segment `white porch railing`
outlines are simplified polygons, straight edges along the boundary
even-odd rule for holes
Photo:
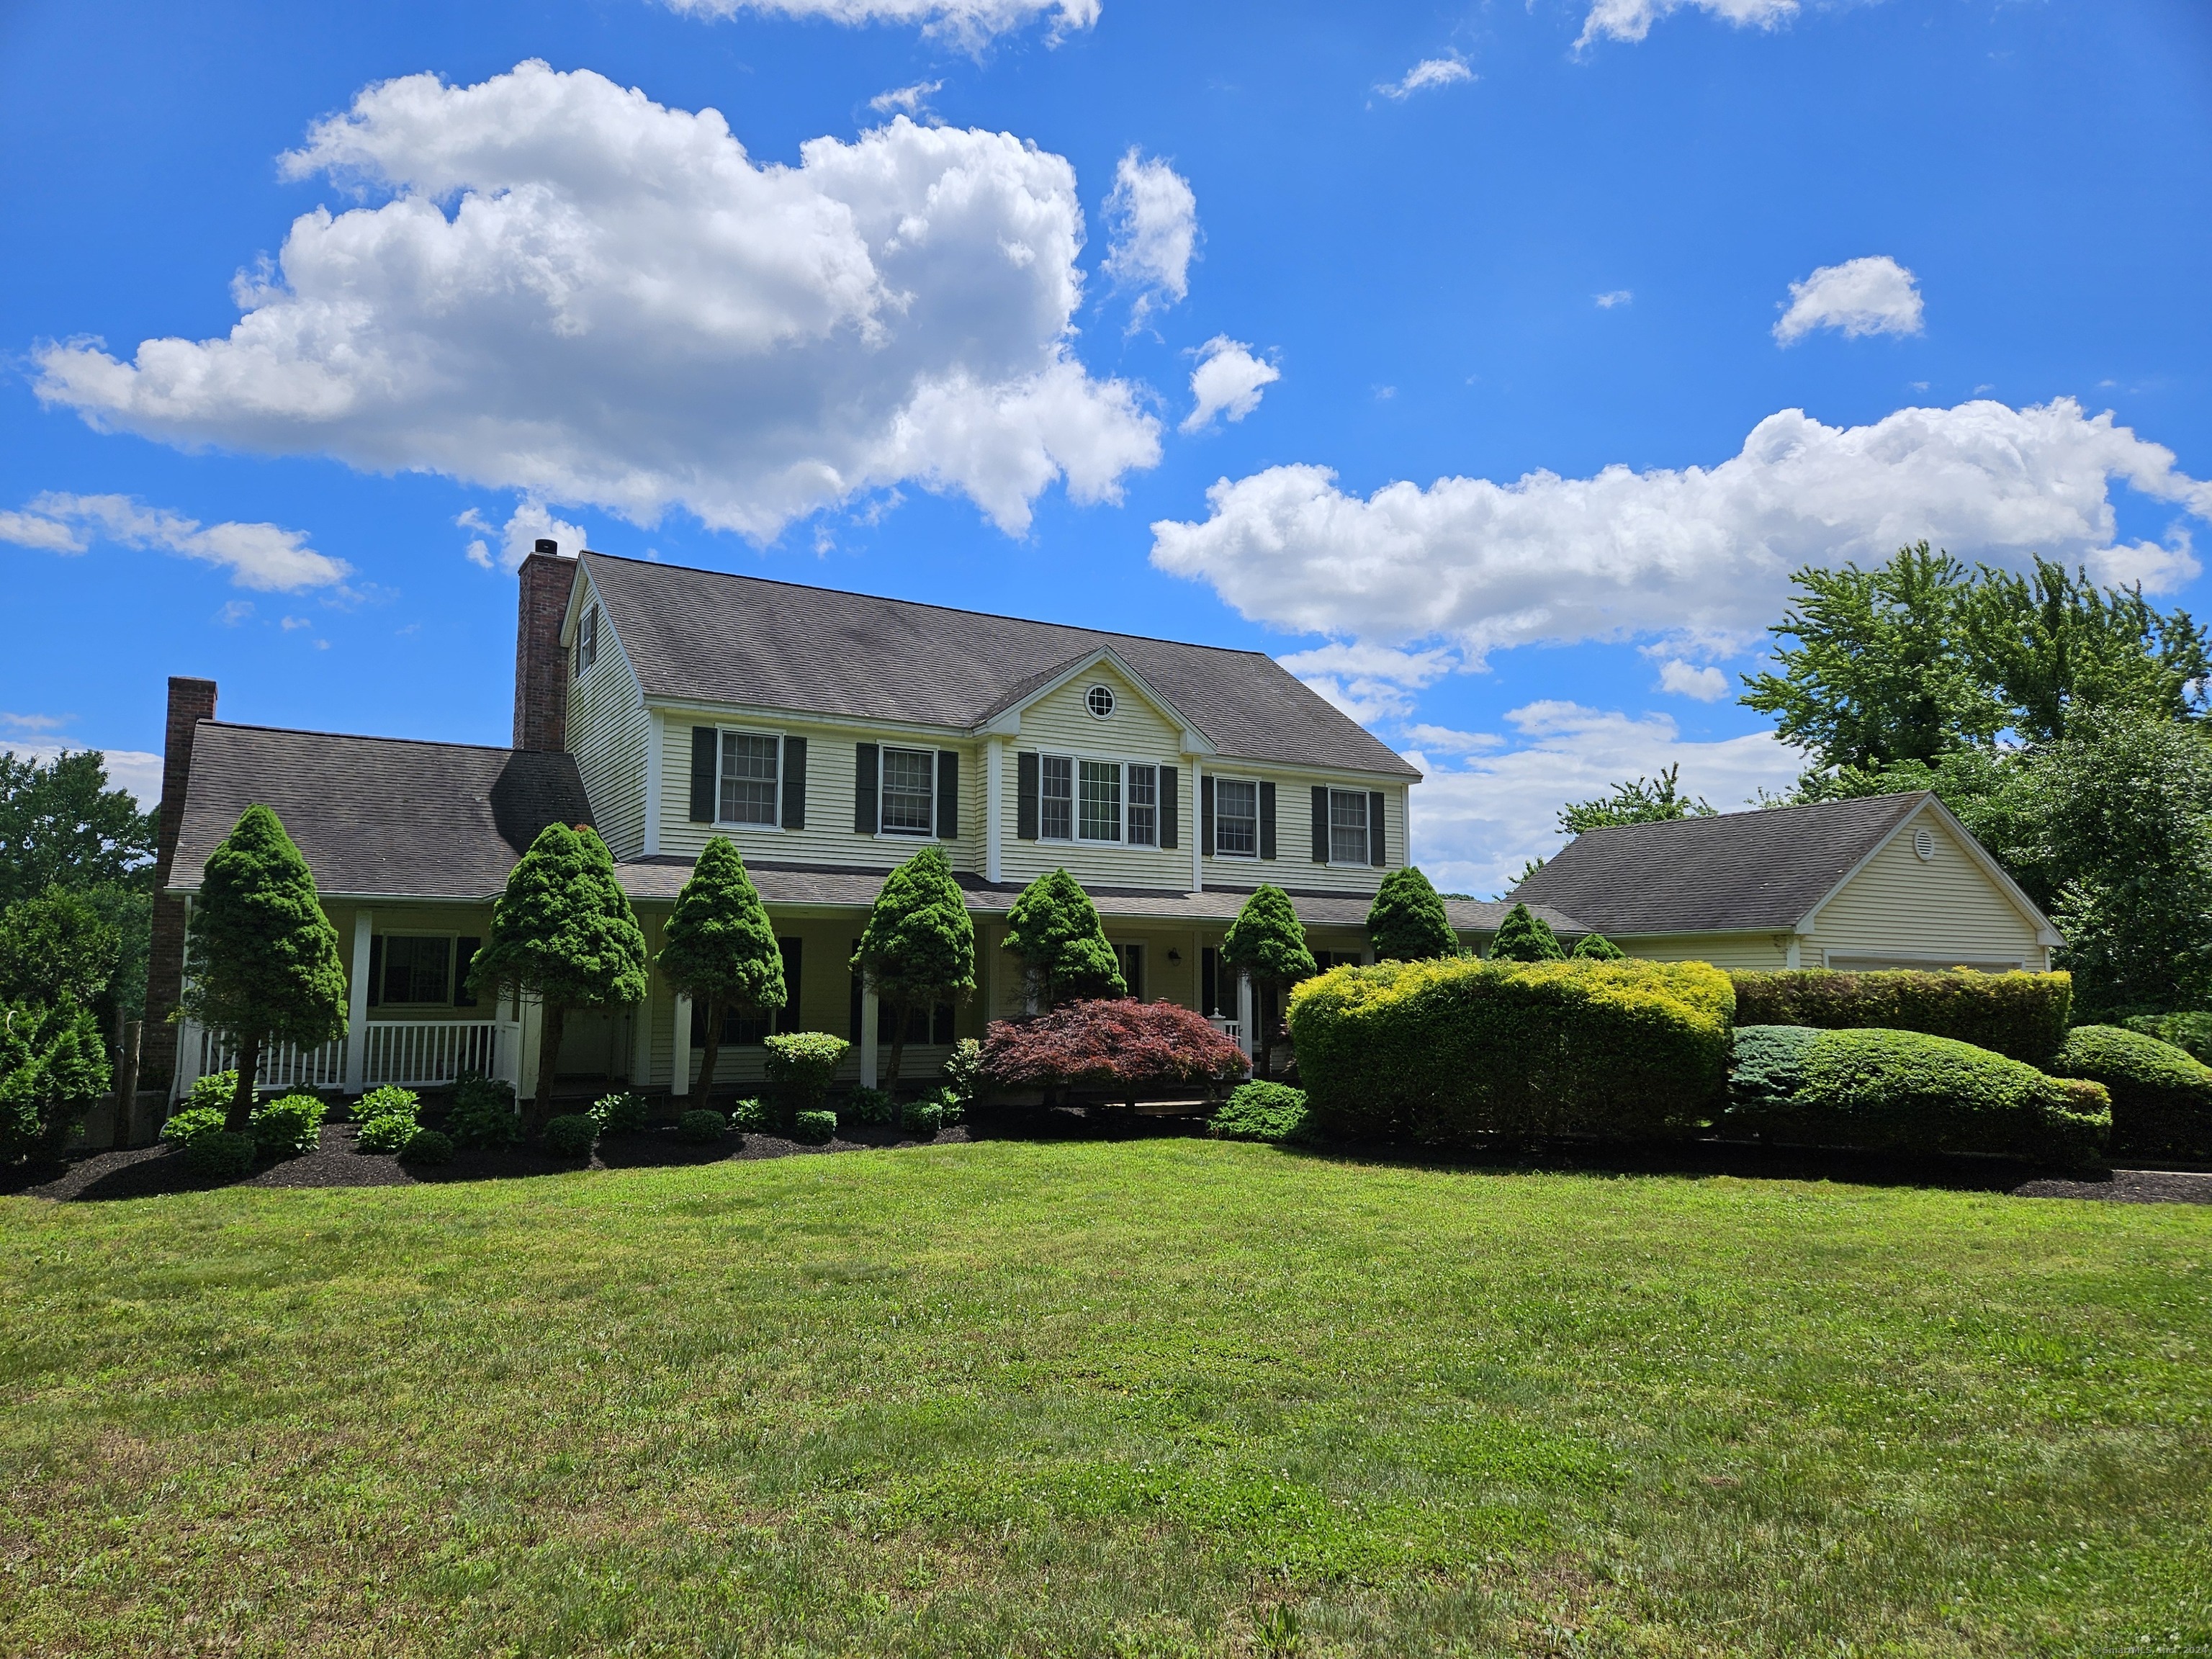
[[[367,1021],[356,1036],[362,1045],[362,1086],[434,1087],[449,1084],[471,1070],[514,1083],[520,1081],[521,1026],[517,1023],[500,1020],[464,1021]],[[349,1039],[340,1039],[304,1050],[290,1044],[273,1044],[264,1050],[257,1085],[263,1090],[338,1090],[345,1088]],[[182,1099],[198,1078],[234,1068],[236,1049],[213,1033],[186,1021],[181,1027],[172,1099]]]
[[[1243,1022],[1219,1016],[1209,1016],[1209,1023],[1237,1045],[1249,1062],[1251,1058],[1251,1051],[1244,1037]]]

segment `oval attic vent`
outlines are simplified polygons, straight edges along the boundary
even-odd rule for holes
[[[1115,695],[1111,688],[1104,684],[1097,684],[1089,689],[1085,700],[1089,711],[1096,717],[1103,719],[1112,714],[1115,706]]]
[[[1913,848],[1918,858],[1924,861],[1932,860],[1936,851],[1936,841],[1931,830],[1924,826],[1916,830],[1913,839]]]

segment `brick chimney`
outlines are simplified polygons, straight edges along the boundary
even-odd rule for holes
[[[559,637],[576,569],[574,559],[561,556],[555,540],[541,538],[520,568],[513,746],[519,750],[556,750],[563,748],[569,665]]]
[[[185,902],[160,894],[168,885],[182,821],[197,722],[216,718],[217,686],[214,680],[173,676],[168,681],[162,789],[161,804],[141,1066],[142,1080],[166,1082],[173,1073],[178,1030],[167,1018],[181,996],[186,918]]]

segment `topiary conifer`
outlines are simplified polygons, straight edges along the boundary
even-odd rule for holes
[[[1367,917],[1367,930],[1377,960],[1428,960],[1457,954],[1458,940],[1449,924],[1442,899],[1421,870],[1410,866],[1392,871],[1384,877]]]
[[[1525,903],[1516,903],[1498,927],[1489,953],[1491,959],[1533,962],[1563,960],[1565,954],[1552,928],[1544,921],[1532,914]]]
[[[1113,948],[1106,939],[1094,905],[1079,882],[1063,868],[1036,878],[1018,897],[1009,913],[1006,949],[1021,957],[1031,976],[1042,1010],[1047,1011],[1070,1000],[1127,996],[1127,988]]]
[[[676,901],[657,962],[674,991],[692,1000],[705,1019],[703,1055],[696,1090],[703,1101],[713,1087],[725,1018],[732,1010],[744,1015],[786,1005],[788,993],[775,932],[733,842],[719,835],[708,840]],[[688,1064],[688,1056],[678,1054],[678,1066]]]
[[[472,993],[487,1000],[509,990],[534,994],[541,1001],[543,1017],[534,1105],[542,1115],[549,1107],[566,1016],[571,1007],[633,1005],[646,996],[647,958],[643,936],[603,842],[592,829],[554,823],[545,827],[515,866],[494,910],[489,936],[476,957],[469,976]]]
[[[193,904],[186,950],[185,1011],[196,1021],[228,1039],[236,1050],[238,1081],[227,1111],[226,1131],[241,1134],[250,1128],[256,1080],[265,1047],[276,1042],[311,1048],[344,1036],[348,1026],[348,988],[335,928],[324,912],[310,869],[272,809],[250,805],[206,863],[201,889]]]
[[[1627,953],[1599,933],[1592,933],[1581,936],[1571,954],[1571,959],[1610,961],[1627,960]]]
[[[964,1000],[975,988],[975,933],[963,897],[941,848],[927,847],[890,873],[877,898],[851,964],[880,1000],[891,1007],[895,1022],[887,1088],[896,1096],[909,1010]]]
[[[1222,955],[1224,962],[1243,973],[1258,988],[1283,991],[1317,973],[1318,967],[1305,941],[1304,930],[1288,894],[1273,884],[1261,884],[1245,902],[1224,937]],[[1258,1074],[1267,1075],[1274,1036],[1271,1029],[1259,1036]]]

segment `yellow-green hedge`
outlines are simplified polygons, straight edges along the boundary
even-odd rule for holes
[[[1724,1103],[1735,999],[1727,975],[1703,963],[1565,961],[1530,963],[1451,958],[1340,968],[1297,986],[1290,1000],[1289,1021],[1313,1129],[1324,1135],[1464,1146],[1486,1137],[1575,1133],[1629,1137],[1693,1133]]]
[[[1796,1026],[1829,1030],[1873,1029],[1910,1030],[1961,1042],[2038,1066],[2056,1054],[2066,1039],[2070,1006],[2070,976],[2064,973],[1884,970],[1859,973],[1810,969],[1733,972],[1738,1026]]]

